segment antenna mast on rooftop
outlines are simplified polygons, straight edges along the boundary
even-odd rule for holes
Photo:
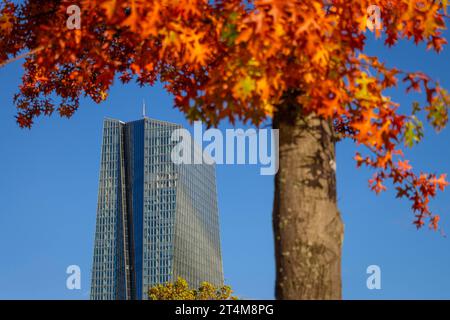
[[[146,110],[145,99],[143,99],[143,107],[142,105],[143,118],[147,117],[146,116]]]

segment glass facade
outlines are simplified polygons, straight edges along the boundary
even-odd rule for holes
[[[220,244],[215,169],[214,165],[200,164],[174,164],[169,155],[178,141],[171,141],[172,132],[181,126],[166,122],[145,118],[141,120],[126,123],[111,119],[105,119],[104,125],[94,252],[91,288],[91,299],[146,299],[149,287],[159,283],[169,282],[180,276],[186,279],[191,286],[196,287],[204,280],[218,286],[223,284],[223,277]]]

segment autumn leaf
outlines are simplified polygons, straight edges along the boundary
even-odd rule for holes
[[[112,19],[113,16],[116,11],[117,1],[118,0],[105,0],[100,4],[100,8],[104,9],[106,13],[106,15],[108,19]]]
[[[184,36],[187,44],[188,49],[187,54],[187,59],[194,63],[205,64],[209,54],[209,50],[208,46],[202,44],[201,42],[204,38],[204,33],[192,33]]]
[[[446,188],[445,187],[449,185],[449,184],[446,180],[446,174],[442,174],[439,178],[434,178],[430,181],[433,183],[437,186],[438,186],[441,191],[442,191]]]
[[[413,167],[409,164],[409,160],[405,160],[403,161],[399,160],[397,164],[398,168],[403,172],[407,172],[411,170],[412,168]]]
[[[255,90],[256,86],[256,81],[248,75],[243,78],[242,78],[238,81],[234,91],[235,95],[240,97],[244,97],[244,98],[248,96]]]
[[[423,133],[423,123],[416,118],[418,117],[412,116],[410,121],[405,124],[405,130],[404,137],[405,145],[411,148],[414,144],[419,143],[422,138],[424,134]]]
[[[13,28],[13,23],[11,17],[5,14],[0,17],[0,31],[5,34],[9,34],[12,30]]]
[[[127,7],[127,12],[128,16],[122,23],[122,25],[130,27],[131,31],[136,32],[138,32],[140,24],[140,20],[141,18],[138,13],[139,5],[141,5],[141,0],[130,0],[131,3],[129,7]]]

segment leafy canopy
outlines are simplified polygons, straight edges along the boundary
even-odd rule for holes
[[[430,226],[436,229],[439,217],[429,210],[429,200],[448,185],[445,174],[414,173],[402,152],[403,145],[411,147],[423,137],[423,125],[420,119],[425,119],[437,130],[441,130],[448,121],[449,94],[437,83],[421,72],[404,71],[388,66],[376,57],[365,54],[368,15],[367,8],[373,5],[380,7],[382,28],[375,30],[377,38],[384,34],[385,45],[392,46],[402,39],[412,39],[416,44],[425,43],[428,49],[439,52],[447,42],[442,35],[447,16],[447,1],[423,0],[243,0],[58,0],[24,1],[18,5],[9,0],[4,0],[0,6],[0,65],[22,53],[27,53],[22,83],[14,100],[18,110],[17,121],[21,127],[31,127],[35,118],[41,115],[51,115],[56,109],[61,116],[69,117],[78,109],[80,96],[88,96],[98,103],[106,99],[116,76],[124,83],[134,79],[141,85],[151,85],[160,80],[174,97],[174,105],[185,113],[190,120],[199,119],[216,126],[221,119],[227,118],[233,123],[237,120],[258,124],[272,116],[287,94],[293,92],[304,114],[313,113],[332,120],[339,135],[365,147],[364,154],[356,153],[357,166],[365,165],[375,169],[374,177],[368,182],[376,193],[384,191],[387,178],[394,183],[398,196],[410,199],[415,216],[414,223],[420,228],[428,218]],[[400,113],[398,105],[384,92],[396,86],[399,80],[407,84],[407,91],[425,92],[424,104],[414,103],[409,113]],[[81,7],[81,30],[71,30],[66,27],[67,8],[75,3]]]
[[[232,291],[230,286],[224,286],[218,288],[207,282],[203,282],[198,289],[190,289],[187,281],[180,277],[173,283],[159,284],[149,289],[148,295],[150,300],[231,300],[236,300],[237,298],[232,296]]]

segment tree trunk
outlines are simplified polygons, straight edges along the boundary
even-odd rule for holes
[[[320,119],[316,115],[303,116],[300,107],[293,102],[286,100],[279,108],[273,119],[273,127],[279,130],[279,170],[275,178],[275,190],[273,214],[273,224],[275,240],[276,268],[276,285],[275,294],[277,299],[341,299],[341,249],[343,238],[343,224],[336,204],[335,149],[334,136],[330,122]]]

